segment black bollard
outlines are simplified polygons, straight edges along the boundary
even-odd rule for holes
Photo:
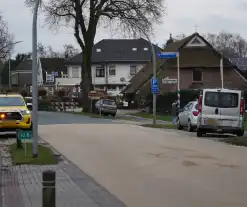
[[[42,190],[43,195],[43,199],[42,201],[43,205],[41,206],[46,207],[55,207],[56,205],[56,172],[54,171],[48,170],[43,172],[42,176],[43,192]]]
[[[17,148],[22,148],[22,143],[18,136],[19,131],[17,129],[16,131],[16,144]]]

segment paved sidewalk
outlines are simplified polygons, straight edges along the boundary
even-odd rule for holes
[[[56,171],[56,206],[61,207],[123,207],[126,206],[102,187],[99,185],[90,177],[83,172],[73,164],[67,161],[61,161],[58,165],[40,166],[26,165],[16,166],[12,166],[10,156],[7,150],[7,147],[2,145],[1,148],[3,165],[2,168],[2,184],[3,206],[6,207],[12,207],[16,206],[21,207],[42,207],[42,172],[49,169]],[[8,144],[11,142],[7,140]]]

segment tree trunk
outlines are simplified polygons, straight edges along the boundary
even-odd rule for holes
[[[85,112],[89,112],[91,108],[91,105],[90,100],[88,96],[88,93],[92,90],[93,86],[92,87],[91,69],[91,62],[92,46],[94,45],[86,46],[86,44],[83,53],[83,54],[82,73],[82,81],[81,85],[82,91],[82,103],[83,111]]]

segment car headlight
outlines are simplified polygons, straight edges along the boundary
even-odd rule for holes
[[[22,115],[26,115],[30,114],[30,111],[28,110],[22,110],[20,111]]]

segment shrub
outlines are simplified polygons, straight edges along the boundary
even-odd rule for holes
[[[20,93],[23,97],[27,97],[28,96],[28,92],[27,91],[23,89]]]
[[[56,95],[60,98],[64,97],[66,95],[66,91],[63,89],[59,89],[61,90],[56,91]]]
[[[50,100],[46,99],[39,99],[38,102],[38,106],[39,110],[43,110],[50,111],[52,108],[52,102]]]
[[[43,88],[40,88],[38,91],[38,96],[41,97],[39,96],[43,97],[47,95],[47,90]]]

